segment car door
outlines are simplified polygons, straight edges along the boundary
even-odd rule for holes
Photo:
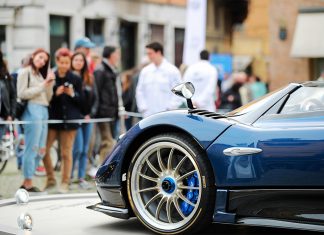
[[[259,172],[263,185],[282,187],[304,187],[319,188],[324,186],[324,110],[314,112],[283,114],[266,115],[253,125],[258,129],[258,135],[255,135],[257,146],[262,151],[255,162],[256,171]]]
[[[210,148],[210,153],[215,150],[216,156],[212,158],[213,164],[217,166],[216,172],[220,172],[215,179],[219,187],[229,189],[228,212],[235,213],[242,216],[251,216],[294,220],[315,223],[324,223],[324,205],[323,201],[324,193],[324,98],[324,92],[323,88],[309,88],[303,87],[296,92],[288,95],[251,125],[238,124],[233,126],[218,139],[215,145]],[[247,149],[251,153],[231,156],[223,153],[230,148]]]
[[[216,183],[221,186],[276,187],[324,187],[324,87],[302,87],[284,97],[252,124],[238,123],[229,128],[226,132],[222,134],[208,150],[209,155],[216,172]],[[248,153],[231,155],[224,153],[232,148],[239,149],[239,152],[248,150]]]

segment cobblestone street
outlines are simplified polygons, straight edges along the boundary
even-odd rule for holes
[[[0,175],[0,199],[12,198],[17,190],[21,185],[23,181],[23,176],[21,170],[17,169],[16,158],[11,158],[8,162],[5,169]],[[80,189],[77,183],[70,186],[70,193],[85,193],[96,192],[94,181],[87,181],[91,184],[92,188],[88,190]],[[46,176],[35,176],[33,179],[34,185],[42,189],[44,188],[46,181]],[[57,187],[45,192],[49,194],[54,194],[58,193]],[[57,182],[60,182],[60,173],[56,171],[56,178]]]

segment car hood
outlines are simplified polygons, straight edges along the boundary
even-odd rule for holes
[[[164,112],[159,113],[148,117],[144,119],[137,124],[141,130],[158,126],[167,126],[176,128],[181,130],[185,132],[189,135],[196,139],[199,144],[205,149],[224,131],[230,126],[237,122],[223,116],[216,118],[209,117],[202,114],[190,113],[186,110],[180,109],[182,110],[176,110]],[[161,133],[164,131],[161,129]]]

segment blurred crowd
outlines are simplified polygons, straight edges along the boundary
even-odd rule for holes
[[[119,135],[132,127],[140,118],[144,118],[156,113],[182,107],[186,107],[185,100],[172,94],[170,89],[183,82],[191,82],[195,87],[195,93],[192,99],[195,107],[212,111],[230,111],[266,94],[268,90],[266,84],[257,76],[239,72],[225,76],[223,80],[219,80],[217,70],[209,61],[209,52],[205,50],[201,51],[199,61],[193,65],[177,68],[164,57],[163,45],[157,42],[152,42],[146,46],[146,56],[137,67],[124,71],[119,71],[120,52],[119,48],[112,46],[104,46],[101,57],[91,51],[95,45],[87,38],[81,38],[75,42],[74,51],[64,48],[59,48],[53,56],[43,49],[37,49],[31,54],[22,59],[21,67],[16,71],[9,72],[0,50],[0,116],[2,121],[12,121],[16,119],[26,122],[17,128],[21,139],[17,148],[18,166],[24,177],[21,187],[32,193],[41,193],[52,188],[57,188],[60,193],[68,193],[71,182],[77,182],[82,189],[91,189],[91,185],[87,181],[87,172],[91,171],[91,167],[96,167],[96,162],[102,163],[113,148]],[[60,159],[61,179],[54,177],[53,150],[53,145],[57,146]],[[46,181],[43,186],[36,187],[33,183],[33,176],[46,174]],[[3,136],[6,130],[6,126],[4,122],[0,126],[0,135]],[[55,67],[49,67],[51,57],[55,57]]]

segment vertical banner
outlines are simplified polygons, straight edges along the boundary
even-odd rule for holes
[[[186,20],[185,37],[184,48],[183,63],[187,65],[193,64],[199,60],[199,52],[205,48],[206,30],[206,20],[207,0],[187,0],[187,11]]]

